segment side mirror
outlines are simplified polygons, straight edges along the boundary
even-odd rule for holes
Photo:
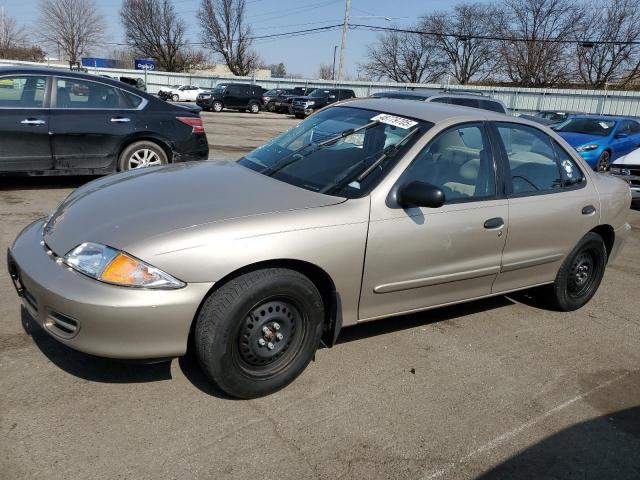
[[[445,194],[441,189],[429,183],[417,181],[412,181],[400,187],[397,193],[397,201],[403,208],[410,207],[416,207],[439,208],[445,203]]]
[[[619,132],[615,134],[614,138],[619,139],[621,139],[628,138],[629,134],[625,132]]]

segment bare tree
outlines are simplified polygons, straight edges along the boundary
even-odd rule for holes
[[[204,55],[200,52],[189,47],[185,42],[186,24],[176,13],[173,4],[170,0],[124,0],[120,12],[120,16],[125,32],[127,44],[135,55],[155,59],[160,70],[175,72],[186,71],[204,62]]]
[[[438,81],[442,77],[446,70],[433,36],[414,33],[409,33],[394,31],[390,31],[379,35],[375,43],[369,46],[366,53],[368,61],[359,66],[363,72],[375,79],[387,78],[397,82],[421,83]]]
[[[504,69],[504,74],[518,85],[532,87],[543,87],[556,85],[571,79],[571,64],[573,57],[570,47],[570,41],[575,39],[576,31],[580,20],[584,14],[584,9],[579,3],[572,0],[505,0],[501,7],[501,13],[494,15],[494,30],[497,36],[504,38],[499,45],[500,63]]]
[[[640,40],[640,0],[613,0],[606,8],[592,8],[585,16],[581,25],[579,37],[582,41],[577,48],[577,68],[580,78],[586,83],[595,88],[602,88],[607,83],[615,79],[623,86],[640,78],[640,48],[632,42]]]
[[[0,50],[4,51],[17,46],[25,41],[24,27],[18,27],[16,20],[5,13],[4,10],[0,10]]]
[[[214,53],[222,58],[231,72],[238,76],[248,76],[257,69],[261,63],[258,55],[252,48],[251,27],[245,23],[245,0],[202,0],[198,15],[200,22],[203,43]]]
[[[318,77],[319,79],[328,80],[332,80],[334,77],[334,73],[332,65],[326,64],[321,64],[319,67],[318,73]]]
[[[40,0],[40,16],[37,23],[38,32],[44,42],[57,49],[71,62],[75,63],[93,47],[101,43],[105,30],[105,20],[97,11],[95,0]]]
[[[491,34],[492,18],[496,11],[494,6],[477,3],[467,3],[454,6],[453,12],[441,12],[425,17],[421,23],[421,27],[423,31],[439,33],[435,38],[435,42],[448,62],[448,72],[461,84],[467,84],[473,80],[483,80],[492,74],[496,59],[496,43],[477,37]],[[447,35],[452,33],[457,35]]]

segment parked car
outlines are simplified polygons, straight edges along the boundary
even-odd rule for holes
[[[168,100],[171,98],[172,94],[171,92],[180,88],[182,86],[180,85],[172,85],[167,87],[163,87],[159,89],[157,95],[160,99],[164,100]]]
[[[541,286],[539,296],[563,312],[578,309],[590,300],[599,286],[608,262],[616,257],[628,233],[629,189],[622,180],[592,172],[576,152],[550,129],[505,115],[447,105],[384,99],[361,99],[326,108],[235,162],[201,162],[106,177],[77,189],[51,215],[24,228],[9,251],[9,271],[25,308],[51,337],[73,348],[101,356],[125,358],[163,358],[183,355],[190,344],[206,375],[229,395],[250,399],[273,392],[292,382],[310,362],[321,341],[331,347],[343,326]],[[384,362],[384,350],[375,355]]]
[[[547,126],[554,126],[559,124],[567,120],[571,116],[580,115],[584,115],[584,113],[577,112],[563,111],[541,111],[533,115],[524,114],[520,115],[521,118],[533,121],[541,124]]]
[[[593,169],[601,172],[608,170],[611,162],[628,153],[640,147],[640,124],[637,120],[623,117],[588,115],[571,117],[554,128],[568,143],[574,147]]]
[[[41,68],[3,67],[0,71],[0,81],[13,81],[14,89],[0,90],[0,173],[56,174],[102,174],[149,166],[208,158],[208,146],[201,119],[197,113],[178,106],[170,105],[125,83],[95,75]]]
[[[259,113],[262,107],[262,97],[265,90],[258,85],[253,84],[231,83],[218,84],[218,85],[210,91],[204,92],[198,96],[197,104],[205,110],[220,112],[224,109],[233,109],[243,111],[247,110],[255,114]]]
[[[316,88],[307,96],[297,97],[292,100],[292,107],[291,111],[296,118],[304,118],[315,111],[335,102],[355,98],[356,96],[353,90],[347,89],[334,89]]]
[[[371,95],[374,98],[387,98],[416,100],[449,104],[481,109],[501,113],[508,113],[506,106],[499,100],[477,94],[471,94],[444,92],[437,90],[417,89],[415,90],[401,90],[378,92]]]
[[[124,76],[119,78],[120,81],[136,88],[145,92],[147,91],[146,85],[143,79],[142,78],[124,77]]]
[[[637,149],[628,154],[621,156],[611,164],[610,173],[623,179],[629,184],[632,195],[633,202],[640,202],[640,149]]]
[[[207,91],[207,90],[197,86],[189,85],[184,85],[163,94],[169,99],[175,102],[188,102],[192,101],[196,102],[198,95],[202,93]]]
[[[296,87],[292,89],[285,89],[278,95],[269,101],[265,106],[265,110],[280,113],[286,113],[293,114],[292,107],[292,102],[294,98],[308,95],[315,89],[308,87]]]
[[[281,88],[277,88],[275,89],[271,89],[263,93],[261,100],[262,108],[265,109],[269,103],[282,93],[288,90],[288,89]],[[273,110],[268,110],[271,111]]]

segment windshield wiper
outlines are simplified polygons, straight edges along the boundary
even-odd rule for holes
[[[271,176],[292,164],[308,156],[323,147],[331,145],[348,136],[365,131],[382,123],[376,120],[359,127],[347,129],[332,137],[323,141],[316,143],[311,143],[303,146],[287,155],[271,167],[262,171],[263,175]],[[314,147],[312,150],[305,154],[299,153],[308,148],[309,147]]]
[[[361,168],[367,161],[367,157],[348,168],[346,172],[326,187],[319,192],[329,194],[334,192],[338,192],[348,185],[355,179],[359,184],[386,159],[396,154],[404,143],[420,129],[416,128],[405,135],[398,143],[387,146],[383,149],[381,155],[374,161],[363,169]],[[356,175],[354,171],[361,171]]]

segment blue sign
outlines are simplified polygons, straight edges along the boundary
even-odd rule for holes
[[[136,71],[137,70],[147,70],[151,71],[155,70],[156,64],[154,60],[146,59],[135,59],[134,62]]]
[[[106,68],[117,68],[118,66],[116,60],[103,58],[91,57],[81,57],[81,63],[83,67]]]

